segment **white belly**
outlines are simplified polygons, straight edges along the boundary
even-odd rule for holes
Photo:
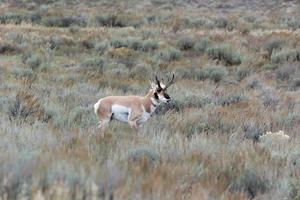
[[[112,107],[113,119],[115,119],[119,121],[126,122],[128,122],[128,118],[130,114],[131,110],[131,109],[121,105],[114,104]]]

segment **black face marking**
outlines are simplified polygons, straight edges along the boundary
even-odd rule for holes
[[[170,96],[166,93],[164,93],[164,97],[167,99],[170,99]]]
[[[159,93],[163,90],[160,88],[158,88],[157,91]]]
[[[154,95],[155,98],[158,99],[159,99],[157,92],[155,92]]]

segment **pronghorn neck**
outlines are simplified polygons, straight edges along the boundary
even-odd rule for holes
[[[154,92],[155,92],[152,88],[146,95],[145,97],[144,95],[143,104],[144,106],[146,111],[149,113],[150,113],[154,112],[158,105],[160,104],[158,100],[154,97]]]

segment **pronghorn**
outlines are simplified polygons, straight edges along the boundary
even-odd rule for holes
[[[137,130],[139,125],[144,122],[148,120],[152,113],[156,110],[157,106],[161,103],[170,103],[171,99],[167,93],[167,88],[174,83],[174,73],[172,79],[165,85],[158,80],[156,75],[156,84],[150,81],[151,87],[148,93],[144,96],[108,96],[100,99],[94,106],[94,110],[99,119],[98,127],[102,133],[111,120],[115,119],[122,122],[127,122],[133,129]]]

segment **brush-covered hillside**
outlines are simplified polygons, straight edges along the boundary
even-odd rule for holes
[[[153,199],[161,200],[188,199],[212,200],[216,199],[233,200],[255,199],[264,200],[300,200],[300,2],[293,0],[273,0],[269,1],[231,0],[223,1],[201,0],[58,0],[0,0],[0,199]],[[176,82],[167,91],[174,101],[169,105],[161,105],[150,119],[142,125],[137,133],[127,124],[113,121],[102,136],[97,128],[98,120],[92,106],[102,97],[110,95],[145,95],[150,88],[149,79],[154,80],[155,74],[167,81],[174,72]]]

